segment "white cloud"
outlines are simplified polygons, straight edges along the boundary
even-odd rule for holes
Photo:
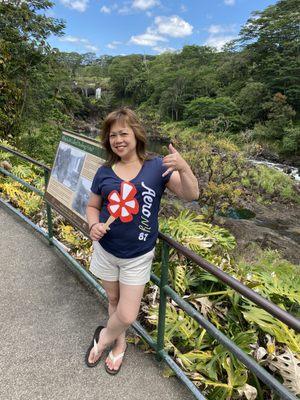
[[[62,4],[63,4],[68,8],[76,10],[80,12],[84,12],[88,6],[89,0],[60,0]]]
[[[224,0],[224,4],[227,5],[231,6],[235,4],[235,0]]]
[[[138,35],[131,36],[129,44],[133,44],[143,46],[151,46],[154,51],[160,52],[169,51],[173,51],[173,48],[163,48],[159,46],[159,42],[168,42],[168,37],[182,37],[187,36],[191,34],[193,30],[193,26],[179,17],[175,15],[169,17],[159,16],[155,18],[155,25],[147,28],[145,33]]]
[[[106,6],[102,6],[100,10],[101,13],[110,14],[111,13],[111,9],[110,8]]]
[[[90,52],[95,52],[99,51],[99,48],[93,45],[88,44],[86,45],[85,46],[86,49],[92,51]]]
[[[118,10],[118,14],[127,15],[131,14],[132,13],[132,9],[126,5],[122,6],[124,7],[118,8],[117,12]]]
[[[91,44],[88,39],[75,37],[70,35],[68,35],[58,39],[60,40],[58,41],[64,42],[71,43],[75,45],[79,46],[86,50],[94,52],[98,52],[99,50],[99,48],[98,47]]]
[[[167,52],[175,52],[176,50],[175,48],[169,47],[164,48],[157,46],[156,46],[151,49],[155,51],[159,54],[161,54]]]
[[[186,12],[187,10],[187,9],[186,5],[182,4],[181,3],[180,10],[182,12]]]
[[[119,41],[113,41],[106,46],[107,47],[111,49],[114,49],[119,45],[123,43]]]
[[[217,50],[221,50],[224,45],[235,38],[234,34],[237,34],[238,27],[237,24],[224,25],[220,25],[212,24],[206,29],[209,33],[209,35],[205,43],[205,45],[211,46],[216,48]]]
[[[126,0],[120,3],[115,3],[108,6],[102,6],[100,10],[102,13],[106,13],[108,14],[112,12],[113,10],[117,12],[118,14],[123,15],[130,15],[140,11],[145,11],[147,16],[151,18],[152,14],[149,10],[155,6],[160,5],[160,1],[158,0]],[[64,1],[72,1],[70,0],[61,0]]]
[[[58,39],[63,42],[76,43],[88,43],[88,40],[86,39],[75,37],[70,35],[66,35],[68,36],[65,36],[61,38]]]
[[[159,16],[155,17],[155,21],[157,32],[163,35],[174,37],[182,37],[186,36],[191,35],[193,30],[193,26],[188,23],[178,16],[177,15],[174,15],[169,17]]]
[[[214,35],[215,34],[223,33],[228,32],[235,32],[237,28],[236,24],[226,25],[215,25],[213,24],[209,26],[208,31],[209,33]]]
[[[222,29],[220,25],[212,25],[208,28],[208,32],[212,34],[216,34],[220,33]]]
[[[224,45],[235,38],[234,36],[229,36],[223,35],[225,36],[219,36],[211,35],[204,44],[213,47],[214,47],[218,50],[221,50]]]
[[[132,7],[138,9],[142,10],[146,10],[160,4],[159,1],[155,0],[133,0]]]
[[[130,42],[132,44],[146,46],[156,46],[158,42],[165,42],[169,41],[165,38],[150,30],[152,29],[148,28],[146,32],[146,33],[140,35],[134,36],[131,37]]]

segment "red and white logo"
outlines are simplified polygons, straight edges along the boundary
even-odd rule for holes
[[[111,216],[115,218],[119,218],[123,222],[130,222],[133,218],[133,214],[137,214],[139,211],[139,205],[137,201],[134,197],[136,195],[137,191],[136,187],[132,183],[123,181],[121,184],[120,194],[117,190],[113,190],[108,196],[109,203],[107,208]]]

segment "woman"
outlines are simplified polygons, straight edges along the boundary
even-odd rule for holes
[[[199,198],[198,182],[187,163],[170,143],[169,148],[170,154],[163,158],[149,156],[146,152],[146,134],[135,113],[128,108],[122,108],[109,114],[104,121],[102,132],[102,143],[107,153],[107,163],[99,168],[94,178],[91,189],[92,193],[87,208],[87,217],[94,248],[91,262],[90,271],[101,280],[109,301],[109,319],[106,327],[98,326],[86,355],[86,363],[90,368],[97,365],[105,348],[113,344],[112,350],[107,357],[105,364],[106,371],[111,374],[115,374],[120,370],[126,347],[125,331],[134,322],[138,314],[145,285],[150,279],[150,273],[158,231],[158,214],[161,197],[166,187],[180,197],[190,201]]]

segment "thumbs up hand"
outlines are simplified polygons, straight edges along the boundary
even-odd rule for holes
[[[177,153],[176,149],[175,148],[172,144],[171,142],[168,147],[169,149],[169,151],[171,154],[174,153],[172,154]]]
[[[184,170],[189,168],[188,165],[171,143],[170,143],[168,147],[169,149],[169,154],[163,158],[163,165],[167,167],[167,169],[162,175],[162,177],[166,176],[169,173],[173,171],[184,171]]]

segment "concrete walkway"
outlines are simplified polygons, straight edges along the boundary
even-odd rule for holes
[[[19,218],[0,205],[0,380],[0,399],[7,400],[120,400],[193,400],[193,396],[177,378],[163,378],[162,373],[165,364],[157,362],[153,354],[147,354],[130,344],[121,372],[117,376],[111,377],[105,372],[102,360],[96,368],[85,367],[84,356],[95,328],[101,320],[107,319],[107,312],[98,294],[71,271],[57,251],[49,246],[44,238]]]

